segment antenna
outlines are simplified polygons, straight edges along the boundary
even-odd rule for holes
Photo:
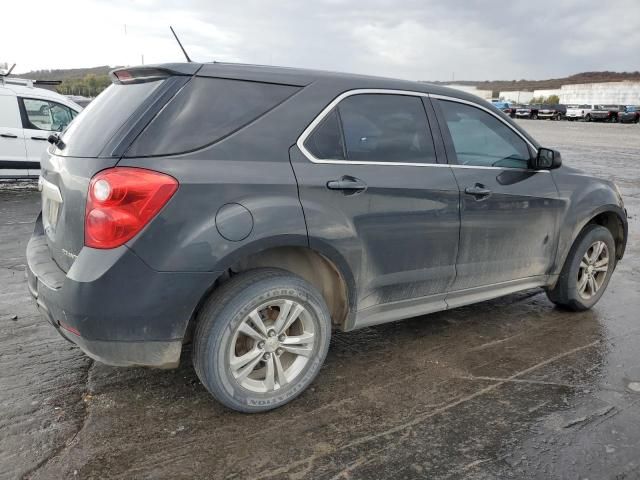
[[[192,62],[183,46],[173,28],[170,25],[170,29],[174,36],[181,49],[182,50],[187,61],[190,63]]]
[[[8,77],[11,73],[15,67],[16,66],[15,62],[10,69],[5,73],[1,73],[0,76],[4,77]]]

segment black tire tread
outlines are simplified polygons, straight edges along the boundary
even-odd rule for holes
[[[576,238],[568,254],[558,279],[554,288],[547,291],[548,298],[555,304],[561,307],[574,311],[583,311],[591,308],[571,298],[569,290],[571,284],[570,273],[571,267],[577,251],[582,249],[582,245],[583,241],[591,232],[601,230],[607,233],[613,239],[610,232],[607,228],[597,224],[587,224]],[[615,262],[615,258],[611,260]]]
[[[217,314],[234,298],[238,291],[246,289],[255,284],[267,279],[280,276],[289,276],[291,273],[281,269],[271,268],[260,268],[247,271],[234,276],[211,294],[197,315],[197,321],[194,336],[193,349],[192,356],[194,368],[199,378],[204,378],[204,372],[202,362],[204,356],[202,353],[205,348],[207,337],[201,333],[208,330],[211,323],[215,321],[218,316]]]
[[[242,298],[242,294],[250,289],[256,284],[280,277],[293,287],[297,287],[307,293],[326,314],[328,332],[330,336],[331,324],[328,309],[322,296],[315,287],[302,278],[288,271],[276,268],[257,268],[237,274],[214,291],[206,301],[197,316],[197,322],[194,334],[192,360],[196,373],[203,384],[216,400],[231,409],[248,413],[260,412],[276,408],[292,400],[305,390],[307,385],[291,396],[282,404],[266,407],[257,407],[249,406],[230,398],[219,387],[219,373],[207,363],[208,353],[208,342],[213,334],[219,334],[224,323],[216,324],[220,318],[227,314],[223,311],[235,302]],[[324,361],[329,341],[327,339],[325,348],[320,357],[320,366]]]

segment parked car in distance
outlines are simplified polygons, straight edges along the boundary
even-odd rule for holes
[[[112,74],[112,82],[53,143],[41,163],[42,210],[26,250],[28,287],[43,315],[57,331],[98,361],[119,366],[176,367],[185,342],[193,341],[192,357],[197,375],[212,395],[227,407],[246,412],[264,411],[284,405],[305,390],[321,370],[333,330],[347,331],[470,304],[532,288],[543,288],[553,303],[572,310],[590,309],[601,297],[626,247],[627,218],[621,195],[613,183],[562,165],[560,153],[543,147],[520,126],[474,95],[430,84],[310,70],[220,63],[182,63],[117,69]]]
[[[567,108],[565,105],[558,104],[554,105],[541,105],[538,112],[538,119],[562,120],[567,112]]]
[[[622,123],[640,123],[640,107],[636,106],[625,106],[624,109],[618,112],[618,121]]]
[[[616,122],[618,118],[618,113],[622,110],[624,110],[624,106],[618,105],[596,105],[594,109],[591,112],[590,116],[592,121]]]
[[[38,177],[39,173],[39,162],[48,145],[47,138],[51,133],[62,131],[83,108],[64,96],[43,88],[37,88],[31,80],[0,77],[0,178]]]
[[[538,119],[539,105],[525,105],[516,109],[516,113],[515,114],[516,118],[521,118],[534,119]]]
[[[515,117],[515,112],[516,110],[514,105],[508,102],[496,101],[492,101],[492,103],[495,107],[503,112],[509,116],[513,118]]]
[[[586,104],[575,104],[573,105],[568,105],[565,117],[568,121],[578,120],[591,121],[591,112],[594,108],[594,105]]]

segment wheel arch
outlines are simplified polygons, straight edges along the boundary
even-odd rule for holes
[[[571,236],[571,240],[564,248],[560,260],[555,267],[560,270],[566,261],[571,248],[579,238],[583,230],[589,225],[595,224],[603,226],[609,230],[613,236],[616,247],[616,260],[620,260],[623,257],[626,246],[628,227],[625,210],[617,205],[611,204],[603,205],[593,210],[580,221],[576,225]]]
[[[279,268],[300,276],[318,289],[322,295],[330,311],[333,327],[340,330],[349,329],[355,315],[356,291],[353,275],[346,262],[339,253],[330,247],[322,244],[309,247],[306,237],[298,236],[256,242],[242,247],[218,263],[216,271],[221,272],[202,296],[191,316],[185,334],[185,342],[191,338],[198,313],[209,296],[219,287],[233,276],[239,273],[256,268],[267,267]]]

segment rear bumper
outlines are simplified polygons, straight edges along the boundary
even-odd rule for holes
[[[78,346],[88,355],[98,361],[115,366],[148,366],[168,368],[177,366],[186,327],[200,300],[216,277],[214,273],[159,272],[152,269],[125,246],[110,250],[83,248],[68,273],[64,273],[51,258],[39,221],[27,248],[27,272],[29,292],[34,298],[41,313],[62,336]]]

